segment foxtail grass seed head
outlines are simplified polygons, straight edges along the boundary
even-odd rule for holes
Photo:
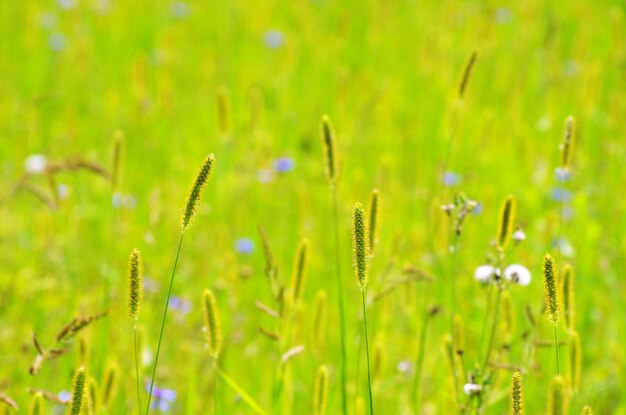
[[[317,292],[313,315],[313,322],[312,337],[315,345],[319,348],[323,347],[326,334],[327,305],[327,294],[325,290],[320,290]]]
[[[44,413],[44,401],[42,392],[37,392],[34,396],[31,402],[29,409],[29,415],[43,415]]]
[[[101,400],[102,406],[106,407],[113,402],[117,391],[119,380],[119,367],[115,363],[110,363],[107,368],[104,375],[104,380],[102,386]]]
[[[87,387],[87,395],[89,396],[90,410],[90,414],[97,414],[99,411],[99,406],[97,384],[94,378],[90,376],[88,380]]]
[[[574,298],[574,278],[575,276],[573,268],[569,263],[563,268],[562,279],[562,290],[561,290],[563,306],[563,313],[566,327],[569,331],[574,330],[574,317],[575,313]]]
[[[560,148],[561,152],[561,168],[567,171],[571,169],[572,156],[575,138],[575,128],[576,130],[575,120],[573,116],[568,116],[565,122],[564,131],[563,141]]]
[[[217,107],[218,113],[218,117],[220,132],[225,135],[230,132],[230,109],[229,96],[227,88],[221,85],[216,92]]]
[[[587,405],[586,405],[582,408],[581,415],[593,415],[593,410],[591,406]]]
[[[379,189],[374,189],[371,194],[370,200],[369,221],[369,240],[370,250],[373,254],[377,241],[378,235],[378,219],[380,207],[379,204]]]
[[[543,261],[544,287],[544,294],[546,314],[549,320],[556,324],[559,319],[559,306],[557,285],[558,277],[558,272],[554,258],[549,254],[545,254]]]
[[[509,291],[503,291],[501,294],[501,303],[502,321],[501,325],[504,339],[507,343],[513,339],[515,330],[515,315],[512,302],[511,296]]]
[[[478,54],[478,51],[473,51],[468,60],[464,70],[463,76],[460,83],[459,88],[459,99],[462,99],[464,97],[465,91],[471,75],[473,69],[475,65]]]
[[[512,236],[516,211],[516,202],[513,196],[509,195],[504,201],[501,207],[500,211],[497,234],[497,246],[499,250],[504,251],[506,248]]]
[[[306,277],[308,254],[308,249],[309,243],[307,239],[303,239],[300,244],[297,251],[294,263],[294,266],[291,284],[291,291],[293,303],[295,305],[300,301],[304,288]]]
[[[322,415],[326,414],[328,398],[329,376],[327,367],[323,365],[318,369],[314,391],[314,400],[313,405],[314,411],[314,415]]]
[[[222,339],[221,324],[218,312],[217,302],[212,291],[207,289],[203,294],[203,299],[205,327],[209,350],[210,354],[217,359],[221,351],[222,345]]]
[[[352,242],[353,250],[353,266],[356,279],[359,286],[362,290],[366,286],[368,279],[370,263],[370,255],[368,243],[368,235],[365,214],[362,204],[357,202],[354,207],[353,212]]]
[[[573,391],[577,392],[580,386],[581,376],[581,362],[582,358],[581,349],[580,338],[578,332],[574,331],[575,332],[571,332],[570,341],[570,366],[569,364],[570,372],[570,385]]]
[[[335,183],[338,169],[338,165],[336,155],[336,148],[335,137],[330,119],[327,115],[323,115],[321,122],[321,137],[324,151],[326,172],[328,180]]]
[[[512,376],[512,380],[510,396],[510,415],[524,415],[524,401],[523,394],[522,377],[520,371],[516,370]]]
[[[141,254],[139,250],[133,249],[129,258],[129,269],[128,273],[129,277],[128,308],[129,316],[137,320],[139,316],[143,302],[143,266]]]
[[[548,399],[548,408],[547,415],[565,415],[569,414],[568,407],[568,397],[565,388],[565,383],[563,378],[557,375],[552,379],[549,390]]]
[[[197,208],[207,183],[212,173],[214,165],[214,155],[209,153],[198,173],[189,193],[183,213],[182,224],[183,230],[187,229],[191,224],[195,216]]]
[[[116,130],[113,135],[113,140],[111,160],[111,185],[114,192],[119,188],[119,184],[121,179],[124,154],[124,133],[120,130]]]
[[[82,410],[86,386],[86,378],[87,374],[85,368],[80,368],[76,373],[74,378],[71,396],[71,400],[69,404],[69,409],[68,413],[71,415],[80,415]]]

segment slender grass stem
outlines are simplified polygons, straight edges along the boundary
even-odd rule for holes
[[[560,375],[560,369],[559,350],[558,330],[558,326],[555,322],[554,327],[555,344],[556,360],[557,370],[557,374]]]
[[[455,356],[457,352],[457,343],[455,326],[456,306],[456,275],[458,264],[458,256],[457,251],[458,249],[459,235],[452,225],[453,239],[453,243],[451,247],[452,262],[450,275],[451,279],[451,308],[450,325],[452,344],[452,367],[454,383],[455,394],[457,405],[460,403],[459,387],[459,383]]]
[[[133,328],[134,334],[134,343],[135,365],[136,377],[137,399],[137,403],[138,415],[141,415],[142,411],[141,397],[140,390],[139,364],[138,340],[137,319],[134,319],[134,324]]]
[[[174,279],[180,254],[184,236],[184,229],[181,232],[173,269],[171,276],[165,307],[162,319],[160,332],[151,379],[149,393],[146,410],[146,415],[148,415],[150,410],[150,403],[154,385],[154,381],[156,373],[157,367],[162,341],[164,330],[172,289]]]
[[[218,404],[217,383],[217,358],[214,358],[213,361],[213,394],[214,414],[217,415],[218,413]]]
[[[341,385],[342,411],[343,415],[348,415],[347,404],[347,392],[346,388],[347,378],[347,371],[346,369],[347,363],[345,317],[344,300],[343,295],[341,271],[340,244],[339,229],[338,206],[337,190],[334,182],[331,186],[333,209],[333,223],[334,239],[335,261],[335,269],[339,315],[341,354]]]
[[[231,387],[241,398],[256,414],[261,415],[266,415],[266,413],[254,399],[233,379],[229,376],[216,364],[215,367],[217,374],[225,381],[227,385]]]
[[[373,398],[372,386],[371,371],[370,358],[369,345],[368,334],[367,321],[366,304],[365,287],[361,288],[362,298],[362,302],[364,323],[365,341],[368,372],[369,405],[370,409],[370,415],[374,415]]]
[[[491,313],[491,309],[493,300],[493,286],[491,283],[488,287],[488,299],[486,312],[483,321],[477,352],[476,362],[478,366],[479,355],[483,350],[484,340],[487,328],[488,318]]]
[[[488,346],[484,361],[481,369],[481,373],[483,373],[487,366],[489,362],[489,358],[490,358],[493,347],[494,339],[499,317],[499,312],[500,304],[502,289],[499,287],[497,287],[496,302],[495,300],[494,309],[493,322],[490,333]]]

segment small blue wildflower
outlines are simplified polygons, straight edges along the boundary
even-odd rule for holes
[[[180,312],[185,315],[192,311],[192,304],[189,300],[173,295],[170,299],[169,303],[169,307],[175,310]]]
[[[553,199],[558,202],[568,202],[571,200],[572,196],[571,192],[565,189],[559,188],[553,188],[551,192],[552,196]]]
[[[476,215],[480,215],[484,210],[484,206],[480,203],[477,203],[472,210],[472,214]]]
[[[289,157],[281,157],[283,158],[279,158],[274,161],[274,168],[276,172],[280,173],[284,173],[292,171],[295,165],[295,163],[293,159]]]
[[[455,185],[459,184],[461,179],[459,175],[453,172],[445,172],[442,180],[444,184],[445,185],[449,187],[455,186]]]
[[[236,240],[235,247],[235,249],[238,253],[248,255],[252,253],[254,249],[254,243],[250,238],[244,237]]]
[[[559,167],[555,169],[555,175],[556,179],[560,182],[565,182],[570,180],[571,174],[569,170],[569,169]]]
[[[63,390],[59,392],[57,396],[60,401],[64,403],[66,403],[70,401],[71,397],[71,393],[67,391]]]
[[[159,408],[157,409],[162,412],[167,412],[170,408],[172,403],[176,400],[177,394],[175,390],[165,388],[161,389],[154,385],[152,395],[154,399],[150,405],[151,409]],[[150,390],[150,383],[146,383],[146,391],[149,392]]]
[[[273,49],[277,49],[283,46],[284,42],[284,37],[283,33],[278,30],[272,29],[265,32],[263,36],[263,41],[268,48]]]
[[[66,38],[63,34],[57,33],[52,33],[48,38],[48,42],[50,47],[53,51],[58,52],[62,51],[65,47],[67,42]]]

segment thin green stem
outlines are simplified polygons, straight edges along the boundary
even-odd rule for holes
[[[370,411],[370,415],[374,415],[373,398],[372,386],[371,371],[370,358],[369,345],[368,334],[367,321],[366,304],[365,287],[361,288],[362,297],[362,301],[364,324],[365,340],[366,348],[366,352],[368,372],[368,382]]]
[[[494,311],[493,322],[490,333],[488,346],[484,361],[482,366],[481,373],[483,373],[489,362],[489,358],[490,358],[493,347],[494,339],[499,317],[499,312],[501,295],[502,291],[501,287],[498,286],[497,289],[496,299],[494,307]]]
[[[156,373],[157,367],[162,341],[164,330],[172,289],[175,274],[180,254],[184,236],[184,230],[181,230],[180,238],[174,264],[173,269],[171,276],[165,307],[162,319],[160,332],[151,379],[149,393],[146,410],[146,415],[148,415],[150,410],[150,403],[154,385],[154,381]]]
[[[479,354],[482,353],[485,335],[487,326],[488,318],[491,313],[491,309],[493,300],[493,285],[489,283],[488,290],[488,299],[486,312],[483,321],[479,343],[477,351],[476,364],[478,365]]]
[[[560,375],[560,368],[559,353],[559,349],[558,330],[558,326],[555,322],[554,326],[555,344],[556,359],[557,369],[557,374]]]
[[[213,378],[213,396],[214,410],[214,414],[217,415],[218,413],[218,405],[217,384],[217,358],[213,358],[213,371],[214,369]]]
[[[137,399],[137,405],[138,415],[141,415],[142,411],[141,399],[140,388],[139,365],[138,339],[137,320],[135,317],[134,322],[134,328],[133,326],[134,334],[134,345],[135,363],[136,377]]]
[[[219,376],[225,381],[227,385],[231,387],[254,412],[259,415],[265,415],[266,413],[254,399],[238,384],[229,376],[216,364],[215,368]]]
[[[348,415],[347,404],[347,392],[346,387],[347,379],[347,375],[346,371],[347,361],[345,320],[345,314],[342,284],[341,269],[340,247],[339,228],[338,205],[336,185],[332,182],[331,188],[333,207],[333,223],[334,239],[335,261],[335,271],[336,279],[339,314],[341,353],[341,383],[342,411],[343,415]]]
[[[450,272],[451,282],[451,308],[450,325],[452,344],[452,367],[454,383],[455,394],[457,405],[460,404],[459,387],[459,383],[455,356],[457,353],[457,343],[455,326],[456,304],[456,273],[458,261],[458,256],[457,252],[458,248],[459,235],[453,223],[451,227],[453,235],[453,242],[450,249],[452,257],[451,274]]]

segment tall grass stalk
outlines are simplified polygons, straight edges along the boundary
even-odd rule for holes
[[[152,373],[145,415],[148,415],[150,410],[150,405],[154,384],[158,362],[163,336],[165,324],[169,307],[173,283],[179,259],[184,237],[184,229],[181,232],[173,269],[171,274],[169,287],[162,319],[158,343]]]
[[[128,308],[129,315],[133,320],[134,346],[135,362],[137,397],[137,406],[138,414],[140,415],[142,411],[141,406],[140,381],[139,374],[139,362],[138,341],[137,324],[143,301],[143,270],[141,254],[139,250],[135,249],[131,252],[129,259],[129,269]]]
[[[338,306],[339,312],[340,340],[340,350],[341,358],[340,365],[341,393],[342,415],[348,415],[347,402],[347,359],[346,342],[345,311],[343,289],[343,281],[341,273],[341,256],[339,226],[337,183],[338,164],[336,154],[336,147],[335,138],[330,121],[329,116],[323,116],[321,123],[321,137],[324,154],[325,168],[326,174],[330,187],[332,202],[332,214],[334,241],[335,261],[335,270]]]
[[[418,414],[418,411],[421,395],[420,396],[421,380],[421,376],[424,359],[428,324],[432,315],[428,310],[428,301],[426,300],[429,296],[429,291],[428,289],[424,297],[422,316],[423,317],[418,342],[418,349],[415,363],[415,367],[412,390],[412,401],[414,409],[414,413]]]
[[[370,415],[374,414],[372,385],[371,372],[371,365],[368,334],[366,306],[366,286],[368,281],[370,266],[370,254],[368,230],[365,212],[362,204],[357,202],[354,206],[353,213],[352,239],[353,261],[353,267],[357,283],[361,291],[364,326],[368,375],[368,384],[370,407]]]
[[[365,341],[368,372],[368,387],[369,395],[370,415],[374,415],[373,395],[372,386],[371,371],[370,356],[369,347],[368,332],[367,321],[366,304],[366,300],[365,287],[361,288],[362,299],[362,303],[364,323]]]
[[[185,205],[183,211],[181,232],[173,268],[171,275],[160,331],[150,384],[149,393],[146,409],[146,415],[148,415],[150,410],[150,405],[159,357],[170,300],[174,280],[186,229],[190,228],[196,213],[197,207],[200,201],[206,185],[212,173],[215,159],[213,154],[209,154],[198,172],[195,180],[191,188]]]

